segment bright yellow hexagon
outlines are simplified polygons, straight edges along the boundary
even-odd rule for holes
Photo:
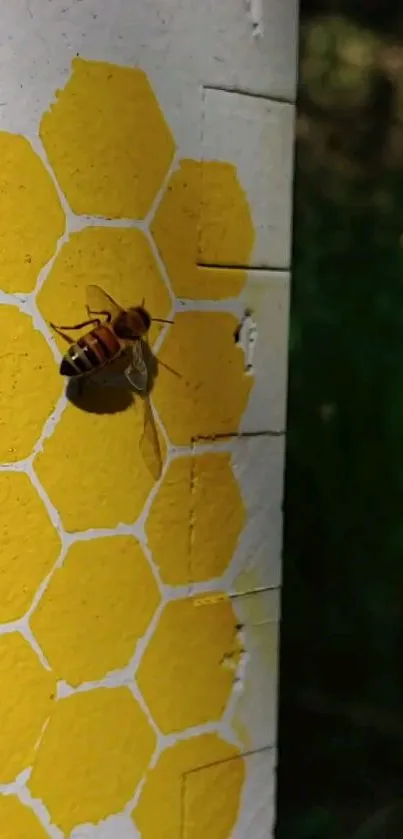
[[[10,293],[23,292],[27,293],[33,291],[39,273],[55,252],[57,241],[63,233],[65,225],[64,214],[53,182],[41,160],[25,137],[0,131],[0,215],[3,221],[3,233],[0,254],[0,286],[3,291]],[[7,220],[6,236],[4,229],[4,221]]]
[[[229,600],[224,599],[214,602],[210,599],[203,602],[203,594],[197,597],[169,602],[162,613],[154,633],[143,655],[136,678],[153,718],[163,733],[171,733],[221,718],[233,685],[234,675],[241,651],[236,625],[237,619]],[[228,667],[229,658],[233,664],[232,668]]]
[[[114,218],[143,218],[148,212],[172,160],[175,148],[173,138],[145,73],[137,68],[123,67],[100,61],[89,61],[77,57],[73,62],[73,73],[65,87],[57,93],[57,100],[41,120],[40,135],[52,167],[74,213]]]
[[[13,462],[28,456],[39,436],[45,421],[51,413],[62,392],[62,385],[52,353],[41,333],[33,328],[31,317],[20,312],[16,307],[0,306],[0,348],[1,368],[0,391],[0,462]]]
[[[34,759],[36,744],[43,726],[50,714],[55,696],[55,683],[52,674],[44,669],[33,650],[18,632],[0,636],[0,718],[3,722],[0,728],[0,783],[10,783],[24,769],[31,765]]]
[[[25,614],[39,585],[50,571],[57,558],[60,548],[60,539],[50,521],[45,507],[26,474],[18,472],[0,472],[0,531],[2,535],[0,559],[0,623],[19,619]]]
[[[176,458],[170,463],[162,484],[153,502],[147,521],[148,541],[163,581],[171,586],[206,581],[222,575],[231,560],[241,531],[245,521],[245,510],[231,466],[231,459],[229,453],[222,452]]]
[[[21,803],[15,795],[0,795],[0,833],[1,839],[33,839],[48,839],[48,834],[42,826],[33,811]]]
[[[138,784],[147,767],[155,747],[155,734],[143,712],[127,687],[112,688],[102,688],[74,694],[57,702],[53,714],[40,742],[34,767],[28,784],[32,794],[44,802],[55,824],[67,835],[79,823],[95,823],[113,814],[120,812],[133,795]]]
[[[191,311],[178,314],[158,355],[163,362],[178,372],[181,376],[175,376],[161,365],[153,397],[156,407],[172,443],[179,445],[189,445],[195,438],[236,433],[250,394],[253,379],[244,373],[244,359],[234,341],[234,331],[238,323],[231,314],[220,312],[202,312]]]
[[[66,530],[70,532],[81,531],[93,528],[114,528],[120,523],[131,524],[137,519],[154,484],[154,480],[141,454],[140,445],[144,422],[143,404],[140,399],[121,412],[107,414],[102,412],[108,400],[106,389],[95,386],[91,391],[91,404],[92,412],[81,410],[69,403],[51,437],[46,439],[42,451],[36,456],[34,467],[39,478],[59,512]],[[167,450],[161,437],[160,445],[164,457]],[[100,413],[95,412],[98,406]]]
[[[238,180],[235,167],[230,164],[217,161],[202,162],[191,160],[182,160],[170,179],[151,225],[151,230],[168,272],[175,292],[178,297],[193,299],[221,299],[238,295],[246,281],[246,272],[240,269],[224,267],[230,265],[248,266],[254,241],[254,229],[247,200]],[[202,263],[208,263],[218,267],[205,267]]]
[[[62,567],[56,570],[31,620],[31,627],[57,677],[75,686],[86,681],[101,679],[108,671],[124,667],[134,652],[137,641],[144,633],[157,607],[160,597],[154,577],[139,544],[130,535],[76,542],[70,549]]]
[[[129,228],[88,227],[71,235],[61,249],[49,274],[37,297],[37,303],[46,320],[59,324],[73,325],[87,320],[86,306],[86,286],[93,283],[98,284],[123,307],[139,305],[145,297],[145,304],[151,315],[166,319],[171,307],[170,297],[145,234],[141,230]],[[153,324],[150,331],[151,343],[160,334],[162,324]],[[64,340],[55,335],[59,348],[64,352],[67,346]],[[74,339],[88,330],[89,326],[74,333]]]
[[[185,835],[184,831],[191,824],[192,830],[189,835],[194,839],[228,839],[237,817],[244,778],[244,761],[240,759],[238,750],[215,734],[204,734],[177,743],[164,751],[149,774],[132,817],[144,839],[168,839]],[[197,787],[197,797],[192,783],[192,796],[187,795],[189,773],[195,776]],[[205,771],[197,772],[197,768],[207,766],[210,771],[207,784]]]

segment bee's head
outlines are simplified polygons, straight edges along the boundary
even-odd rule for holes
[[[131,315],[138,321],[140,321],[144,330],[144,333],[148,332],[150,328],[152,319],[150,315],[146,309],[142,306],[138,306],[132,308],[128,310]]]

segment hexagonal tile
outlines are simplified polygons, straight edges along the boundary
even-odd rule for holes
[[[1,368],[0,399],[0,462],[14,462],[29,455],[42,430],[43,424],[54,408],[57,400],[62,392],[62,385],[52,353],[41,333],[33,328],[31,317],[20,312],[16,307],[0,306],[0,346]]]
[[[161,360],[179,373],[181,377],[175,376],[161,365],[153,397],[157,408],[172,443],[179,445],[189,445],[195,438],[236,433],[248,400],[253,381],[252,377],[245,376],[242,356],[234,341],[234,331],[238,323],[232,315],[222,312],[209,312],[189,311],[178,314],[158,354]]]
[[[224,267],[229,255],[238,265],[247,266],[254,241],[254,231],[247,202],[238,181],[235,168],[229,164],[216,161],[202,162],[191,160],[182,160],[170,179],[151,225],[151,230],[168,272],[177,297],[193,299],[222,299],[235,296],[242,290],[246,277],[244,270]],[[205,267],[197,263],[214,261],[221,268]]]
[[[73,61],[73,73],[65,87],[56,94],[56,101],[41,120],[40,135],[47,152],[51,165],[73,211],[78,214],[105,216],[111,218],[143,218],[147,213],[168,169],[174,154],[174,141],[145,73],[137,68],[123,67],[100,61],[88,61],[78,58]]]
[[[134,812],[133,817],[144,839],[168,839],[182,835],[183,828],[182,819],[184,814],[187,821],[192,823],[192,837],[203,839],[208,835],[209,839],[227,839],[237,815],[244,776],[243,761],[233,760],[239,753],[237,749],[214,734],[206,734],[181,741],[164,751],[149,774]],[[228,773],[216,772],[214,779],[214,795],[205,787],[197,798],[194,795],[186,814],[183,813],[183,786],[187,773],[194,771],[196,767],[218,764],[225,762]],[[227,832],[222,833],[223,821],[214,817],[218,801],[222,802],[225,796],[225,803],[223,807],[224,823]],[[201,829],[206,823],[210,826],[208,833],[200,833]],[[158,808],[154,805],[158,800]]]
[[[230,562],[245,521],[245,510],[231,466],[231,458],[227,452],[201,454],[195,457],[179,457],[170,463],[162,484],[153,502],[146,524],[149,545],[164,582],[171,585],[183,585],[189,583],[201,582],[221,576]]]
[[[51,711],[55,694],[55,683],[52,674],[43,668],[36,654],[21,635],[17,632],[0,636],[0,717],[3,721],[0,731],[0,752],[1,756],[0,775],[0,784],[11,783],[21,771],[31,765],[34,759],[35,746],[43,726]]]
[[[137,641],[144,634],[159,602],[159,592],[153,575],[139,544],[130,535],[76,542],[70,549],[62,567],[56,570],[31,620],[31,627],[56,675],[75,686],[85,681],[101,679],[108,671],[124,667],[134,652]]]
[[[9,293],[23,292],[27,293],[33,291],[39,273],[55,252],[57,242],[64,230],[65,220],[59,198],[52,180],[39,157],[34,151],[27,139],[20,135],[0,131],[0,154],[1,164],[0,187],[0,218],[8,220],[7,235],[3,235],[0,257],[0,288]]]
[[[169,602],[162,613],[154,633],[142,657],[136,678],[153,718],[164,734],[179,731],[189,727],[220,719],[224,710],[233,685],[234,675],[241,651],[236,625],[236,620],[231,603],[227,600],[203,602],[203,594],[198,597]],[[233,667],[227,666],[230,659]]]
[[[145,297],[145,304],[151,315],[161,318],[167,317],[171,307],[170,298],[145,234],[141,230],[130,228],[88,227],[71,235],[69,239],[62,247],[46,280],[37,297],[37,303],[44,317],[51,322],[73,325],[87,319],[86,309],[86,285],[93,283],[98,284],[124,307],[138,305]],[[154,323],[150,331],[151,343],[159,334],[163,325]],[[65,351],[67,345],[63,339],[55,335],[60,351]],[[75,338],[87,331],[86,327],[74,333]]]
[[[50,571],[57,558],[61,545],[59,536],[51,524],[45,507],[26,474],[11,472],[0,472],[0,521],[1,543],[0,566],[0,623],[20,619],[27,610],[39,585]]]
[[[29,839],[48,839],[48,835],[32,810],[22,804],[15,795],[0,795],[0,817],[1,833],[2,839],[16,839],[16,837],[29,837]]]
[[[102,688],[74,694],[57,702],[53,714],[40,742],[34,767],[28,785],[32,794],[43,801],[56,825],[66,834],[79,824],[90,822],[95,823],[121,811],[132,796],[149,762],[155,747],[156,737],[144,714],[127,687],[112,688]]]
[[[140,451],[140,442],[143,431],[143,411],[140,399],[126,410],[109,414],[95,412],[105,410],[109,404],[106,389],[94,387],[91,400],[92,412],[80,410],[69,403],[52,435],[44,441],[43,451],[37,454],[34,465],[38,476],[60,514],[65,528],[70,532],[86,530],[92,528],[114,528],[120,523],[131,524],[138,518],[154,482]],[[160,439],[161,450],[165,458],[164,442]]]

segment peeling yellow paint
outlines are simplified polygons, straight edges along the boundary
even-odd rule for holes
[[[241,653],[236,627],[236,618],[230,601],[221,601],[201,609],[194,608],[194,598],[188,598],[167,603],[158,622],[156,629],[143,655],[136,678],[152,715],[163,733],[170,733],[220,719],[227,703],[233,684],[234,674],[223,665],[229,654],[237,664]]]
[[[103,678],[108,671],[124,667],[133,654],[138,640],[144,633],[159,603],[159,592],[150,568],[137,541],[131,536],[117,536],[112,538],[95,539],[76,543],[71,547],[61,568],[56,571],[31,620],[31,626],[57,677],[73,685]]]
[[[29,455],[41,432],[44,423],[54,408],[62,392],[62,384],[50,349],[41,333],[34,329],[30,317],[22,313],[15,307],[0,306],[0,349],[1,367],[0,390],[0,462],[12,463]]]
[[[43,667],[34,651],[19,633],[16,632],[0,636],[0,717],[2,724],[0,728],[0,784],[11,783],[21,771],[32,763],[34,756],[36,743],[53,707],[56,687],[53,675]]]
[[[61,546],[59,537],[52,525],[42,502],[27,475],[23,473],[1,472],[0,477],[0,525],[1,541],[0,564],[0,622],[12,621],[23,617],[30,605],[37,589],[50,571],[57,558]],[[21,520],[25,524],[21,528]]]
[[[28,807],[23,805],[15,795],[0,795],[0,833],[1,839],[48,839],[48,835],[38,820],[36,816]]]
[[[27,139],[20,135],[12,134],[2,131],[0,135],[0,216],[2,220],[3,230],[0,258],[0,289],[9,293],[30,292],[34,289],[39,272],[54,254],[58,240],[63,233],[65,224],[64,214],[53,181],[39,157],[34,151]],[[7,232],[5,236],[4,220],[7,220]]]
[[[236,319],[230,314],[223,312],[209,312],[190,311],[176,315],[174,326],[170,330],[159,352],[160,359],[181,374],[177,378],[164,368],[160,368],[154,395],[155,404],[171,442],[177,445],[189,445],[199,437],[236,433],[243,413],[247,404],[252,385],[252,378],[245,376],[242,357],[234,342],[233,334],[237,324]]]
[[[230,456],[226,453],[208,453],[193,457],[181,457],[173,460],[169,466],[160,489],[152,505],[147,521],[148,542],[164,583],[175,585],[207,581],[223,574],[232,558],[245,518],[245,512],[239,489],[232,470]]]
[[[228,264],[248,265],[254,238],[253,227],[248,206],[237,178],[235,168],[229,164],[212,161],[206,162],[185,159],[180,161],[178,169],[172,174],[151,225],[151,230],[168,272],[175,292],[178,297],[193,299],[212,299],[217,300],[238,295],[246,282],[246,272],[240,269],[206,268],[198,264],[210,257],[209,261],[226,265],[222,255],[231,260]]]
[[[145,839],[166,839],[183,833],[184,839],[228,839],[237,818],[246,767],[236,748],[212,733],[177,741],[149,768],[156,744],[155,725],[166,735],[220,720],[230,698],[242,652],[235,613],[227,591],[207,591],[165,603],[143,653],[138,645],[159,607],[160,595],[150,563],[150,556],[165,584],[207,583],[222,576],[230,564],[245,522],[244,506],[228,452],[194,453],[192,445],[204,437],[237,433],[254,381],[244,375],[243,359],[234,342],[235,318],[225,311],[187,311],[176,314],[157,353],[179,376],[160,365],[151,398],[171,443],[191,449],[172,458],[145,520],[140,517],[155,485],[139,450],[144,418],[143,403],[129,391],[126,382],[86,381],[82,396],[67,405],[32,460],[35,473],[68,533],[86,531],[69,547],[30,616],[30,630],[53,671],[46,670],[34,649],[16,632],[0,636],[0,720],[0,783],[11,783],[19,772],[32,768],[27,785],[32,796],[45,804],[52,822],[67,836],[77,825],[100,822],[128,807],[144,774],[148,772],[133,818]],[[45,321],[73,325],[86,319],[86,285],[96,282],[125,308],[144,302],[152,317],[167,319],[175,308],[166,278],[179,298],[220,300],[238,295],[246,282],[245,270],[199,264],[249,266],[254,240],[251,212],[232,163],[183,159],[172,173],[175,142],[146,75],[140,69],[75,58],[71,76],[41,120],[40,135],[49,162],[45,166],[24,137],[0,132],[0,209],[6,222],[0,265],[0,288],[7,292],[30,292],[35,288],[39,272],[54,255],[66,221],[48,164],[73,213],[104,218],[68,233],[34,301]],[[0,462],[12,464],[30,456],[64,388],[46,338],[16,306],[0,306]],[[3,538],[0,565],[0,623],[23,617],[56,561],[61,542],[27,473],[0,473],[0,530]],[[34,815],[15,798],[0,796],[0,835],[7,839],[40,839],[47,834]],[[142,653],[134,677],[154,723],[134,696],[134,686],[101,687],[90,684],[126,667],[137,649]],[[56,679],[80,689],[55,703]],[[135,524],[142,544],[116,527]],[[149,333],[152,347],[165,327],[154,322]],[[161,189],[161,200],[152,221],[152,205]],[[61,353],[68,345],[58,336],[53,336]],[[160,441],[164,461],[168,450],[161,432]],[[128,220],[145,220],[140,229]],[[73,332],[75,339],[89,327]]]
[[[224,741],[215,734],[204,734],[180,742],[164,751],[155,766],[148,774],[146,783],[133,814],[133,818],[144,839],[171,839],[185,834],[191,824],[192,828],[191,839],[228,839],[237,815],[244,776],[243,760],[232,760],[238,756],[237,749]],[[214,788],[205,782],[205,775],[198,786],[196,798],[192,784],[192,800],[187,802],[185,825],[182,824],[183,799],[190,773],[197,767],[207,766],[211,764],[223,764],[225,770],[214,773]],[[219,802],[225,814],[217,812],[217,802]],[[236,762],[236,772],[232,771]]]
[[[41,120],[40,135],[51,165],[74,213],[118,218],[143,218],[149,210],[173,158],[174,142],[147,77],[140,69],[77,58],[73,61],[73,73],[65,87],[57,93],[57,100]]]
[[[110,689],[102,688],[75,694],[57,702],[54,711],[40,743],[32,774],[28,782],[32,795],[43,800],[57,826],[67,835],[78,823],[97,822],[111,814],[119,812],[131,798],[149,762],[155,747],[156,737],[143,712],[127,687]]]

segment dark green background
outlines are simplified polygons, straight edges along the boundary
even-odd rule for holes
[[[403,793],[403,0],[302,1],[294,215],[294,237],[285,512],[284,575],[279,736],[280,753],[277,839],[340,839],[361,838],[403,839],[403,818],[399,810]]]

